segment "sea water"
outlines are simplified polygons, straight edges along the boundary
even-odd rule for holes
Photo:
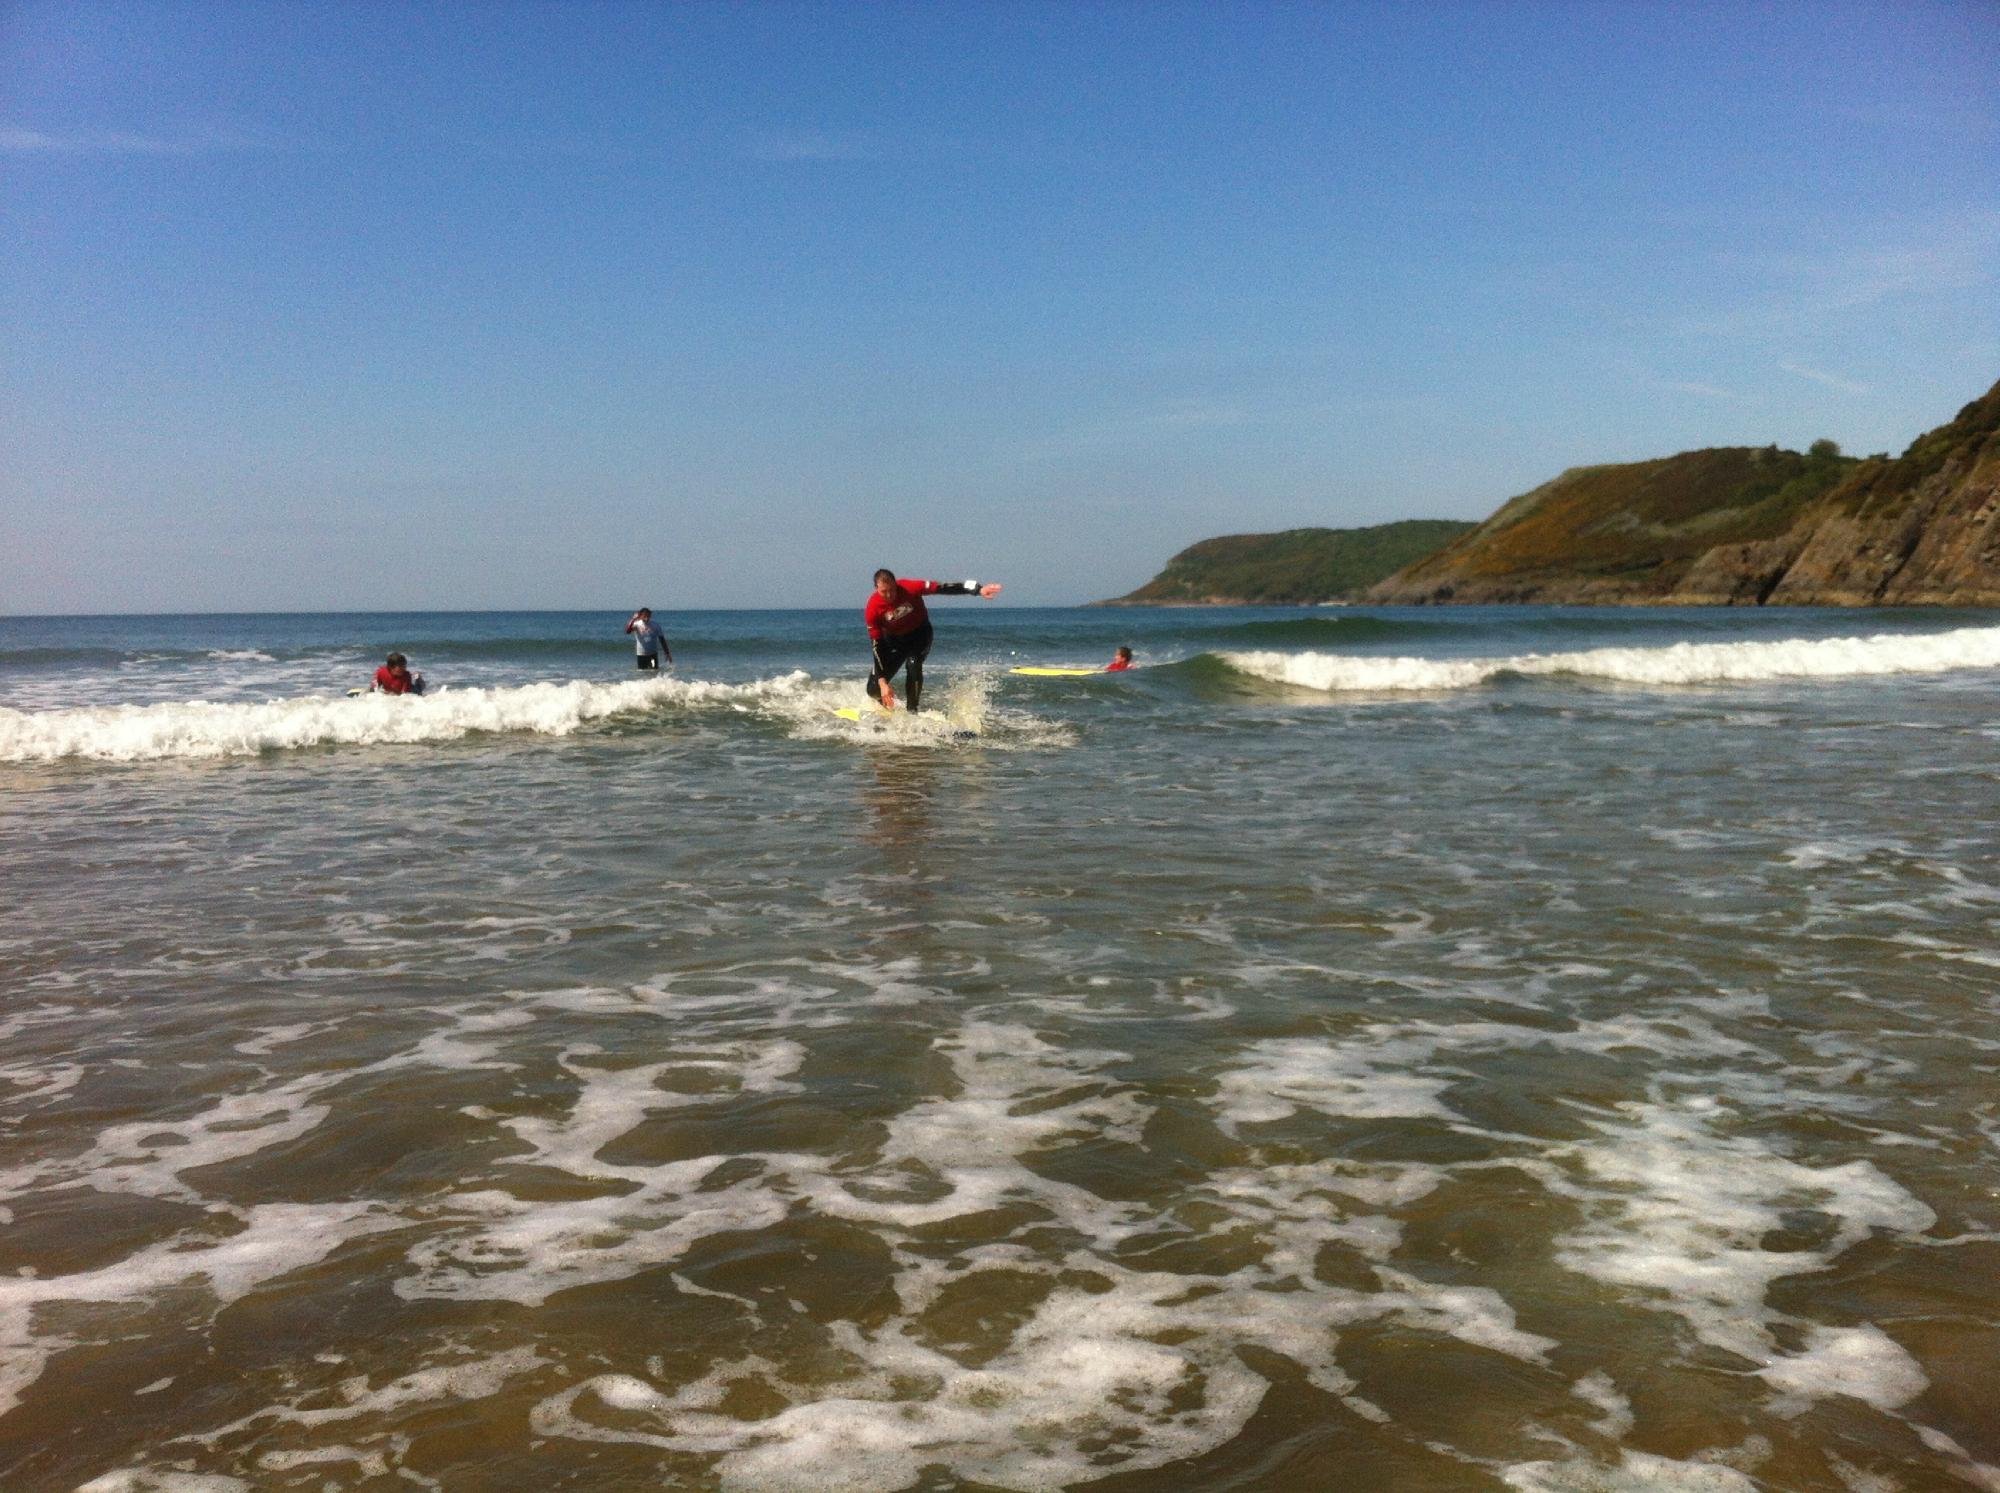
[[[606,613],[0,620],[0,1487],[32,1489],[1311,1489],[2000,1489],[2000,619],[1989,613],[1500,609],[1047,611],[940,603],[924,719],[851,722],[866,656],[855,611],[661,613],[679,668],[644,676]],[[430,681],[424,698],[348,697],[393,647]],[[1119,642],[1138,651],[1131,674],[1031,680],[1010,665],[1101,665]]]

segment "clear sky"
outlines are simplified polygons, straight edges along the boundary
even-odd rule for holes
[[[0,0],[0,612],[860,604],[871,569],[1004,579],[1010,602],[1071,603],[1129,590],[1186,543],[1218,533],[1485,514],[1566,467],[1718,445],[1838,439],[1848,451],[1898,450],[2000,378],[2000,5],[1993,0],[1775,3],[1075,4],[90,3]]]

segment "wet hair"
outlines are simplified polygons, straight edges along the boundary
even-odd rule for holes
[[[1119,645],[1115,651],[1115,656],[1121,658],[1128,658],[1132,657],[1132,650],[1130,646],[1126,645]]]
[[[637,610],[636,616],[649,617],[652,615],[650,607],[642,607]]]
[[[874,574],[873,580],[878,583],[885,578],[889,580],[893,583],[897,578],[893,572],[885,567],[877,570]]]
[[[386,658],[386,665],[390,667],[407,667],[407,659],[401,652],[391,652]]]

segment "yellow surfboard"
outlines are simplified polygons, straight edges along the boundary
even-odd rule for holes
[[[1105,671],[1099,669],[1084,668],[1021,666],[1010,670],[1011,674],[1035,677],[1085,677]]]
[[[956,724],[936,713],[913,716],[903,710],[889,711],[873,707],[829,707],[830,714],[851,723],[870,726],[871,735],[890,739],[921,740],[927,737],[969,741],[980,734],[977,729]]]

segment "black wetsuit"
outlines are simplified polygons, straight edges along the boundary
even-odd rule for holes
[[[913,712],[919,710],[923,683],[923,665],[934,640],[934,629],[927,621],[914,631],[900,636],[886,636],[872,643],[873,669],[865,685],[869,697],[880,700],[880,682],[892,678],[900,670],[906,670],[906,708]]]

